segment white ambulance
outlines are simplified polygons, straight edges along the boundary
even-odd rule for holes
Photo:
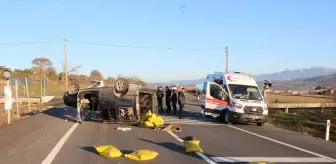
[[[225,123],[257,123],[258,126],[262,126],[267,121],[268,117],[268,111],[267,104],[264,100],[263,95],[258,86],[255,80],[250,76],[244,73],[236,72],[231,73],[220,73],[208,74],[204,83],[201,99],[202,112],[205,117],[209,115],[215,116],[221,121]]]

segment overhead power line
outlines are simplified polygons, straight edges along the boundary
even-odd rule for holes
[[[224,48],[195,48],[177,47],[164,47],[146,46],[139,46],[127,45],[109,44],[103,43],[89,42],[70,40],[66,40],[69,42],[81,44],[86,44],[90,45],[103,46],[110,47],[127,48],[142,49],[146,49],[171,50],[181,50],[200,51],[215,51],[220,50],[218,51],[223,51]],[[62,42],[62,40],[51,40],[49,41],[41,41],[29,42],[11,43],[0,43],[0,46],[13,46],[26,45],[43,44],[54,43],[58,42]]]
[[[57,42],[61,42],[61,40],[56,40],[52,41],[47,41],[33,42],[28,42],[14,43],[0,43],[0,46],[9,46],[24,45],[39,44],[53,43]]]
[[[222,52],[224,48],[190,48],[172,47],[163,47],[145,46],[138,46],[124,45],[110,44],[100,43],[90,42],[76,41],[72,40],[68,40],[66,41],[76,43],[83,44],[87,44],[101,46],[117,47],[122,48],[129,48],[146,49],[155,49],[172,50],[187,50],[202,51],[217,50],[221,50]]]

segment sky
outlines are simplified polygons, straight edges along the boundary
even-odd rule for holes
[[[82,65],[77,73],[88,74],[95,68],[103,73],[104,77],[121,75],[138,77],[148,82],[166,82],[172,80],[183,80],[204,78],[207,74],[216,71],[225,71],[225,47],[229,46],[229,71],[240,71],[255,74],[278,72],[287,69],[297,69],[318,66],[336,68],[336,9],[336,0],[280,0],[276,1],[266,0],[253,1],[249,0],[178,0],[160,1],[148,0],[144,1],[112,0],[33,0],[13,0],[9,1],[0,1],[0,50],[1,64],[14,68],[27,68],[32,66],[32,59],[38,57],[46,57],[50,59],[58,71],[62,71],[62,64],[64,60],[64,47],[63,36],[68,39],[66,50],[70,67]],[[37,44],[17,44],[28,42]],[[45,43],[35,42],[56,41]]]

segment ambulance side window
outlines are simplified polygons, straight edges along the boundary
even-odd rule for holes
[[[221,89],[218,85],[214,84],[210,84],[210,96],[217,99],[220,99],[220,93]]]

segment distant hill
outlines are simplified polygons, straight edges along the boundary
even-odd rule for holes
[[[253,77],[257,80],[255,81],[262,81],[266,79],[269,80],[273,81],[284,80],[291,80],[308,78],[322,76],[331,74],[336,73],[336,69],[331,68],[317,67],[312,67],[310,68],[302,69],[286,70],[279,72],[268,74],[264,74],[256,75]]]
[[[336,69],[320,67],[310,67],[312,68],[303,69],[287,70],[275,73],[269,74],[264,74],[253,76],[261,84],[264,79],[272,80],[274,90],[275,89],[287,89],[294,90],[292,89],[299,90],[312,90],[318,85],[329,87],[336,87]],[[184,85],[193,85],[199,83],[203,83],[205,79],[196,79],[192,80],[182,80],[180,81],[176,80],[165,83],[156,83],[152,85],[164,85],[177,84],[181,83]]]
[[[300,91],[307,90],[312,91],[313,89],[319,85],[323,86],[324,87],[332,87],[336,88],[336,73],[334,74],[319,76],[310,78],[300,79],[285,81],[273,81],[273,89],[277,89],[282,90],[286,89],[295,90],[302,90]]]

